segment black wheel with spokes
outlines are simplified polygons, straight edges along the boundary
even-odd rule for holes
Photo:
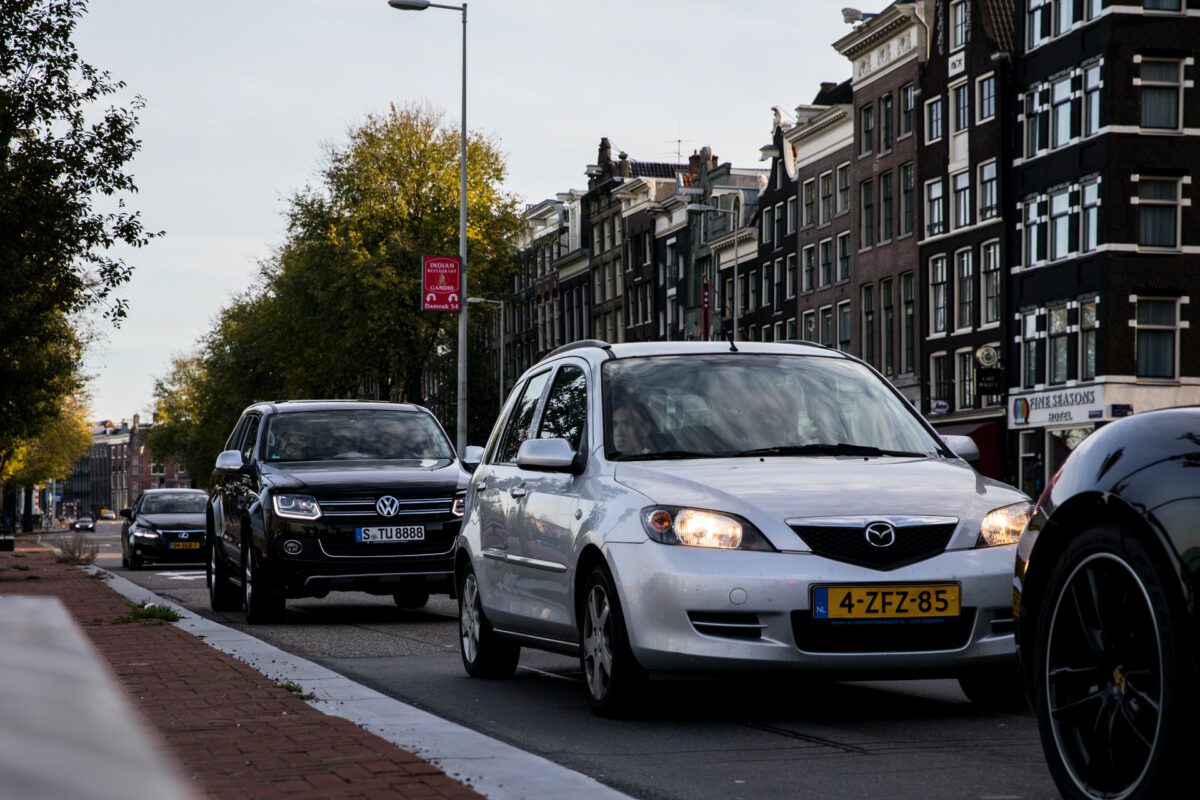
[[[594,568],[587,580],[580,618],[580,661],[589,703],[596,714],[605,718],[628,715],[642,698],[648,677],[631,650],[619,599],[612,576],[605,565]]]
[[[235,611],[241,608],[242,597],[230,580],[228,567],[217,551],[219,544],[212,540],[210,532],[209,556],[206,568],[206,582],[209,590],[210,606],[214,611]]]
[[[1035,656],[1035,709],[1050,770],[1065,798],[1150,798],[1167,796],[1189,762],[1187,751],[1197,746],[1196,686],[1180,672],[1180,651],[1188,635],[1179,599],[1172,592],[1170,571],[1163,568],[1137,537],[1110,525],[1091,527],[1072,542],[1050,576],[1039,620]]]
[[[243,550],[243,605],[247,622],[253,624],[264,624],[278,622],[283,616],[287,600],[281,589],[272,582],[269,575],[263,568],[257,551],[251,544]]]
[[[516,670],[520,655],[520,645],[498,637],[484,614],[477,579],[472,568],[468,566],[462,577],[459,592],[460,651],[464,667],[470,676],[478,678],[494,678],[511,676]]]

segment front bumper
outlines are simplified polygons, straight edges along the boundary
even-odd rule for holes
[[[1013,546],[951,551],[899,569],[883,572],[837,562],[808,553],[721,551],[681,546],[667,546],[648,541],[640,544],[611,543],[605,548],[623,603],[632,648],[641,666],[656,672],[695,672],[758,669],[801,669],[880,677],[947,676],[975,668],[1015,664],[1011,595]],[[959,583],[961,616],[940,622],[836,623],[812,618],[812,588],[818,585]]]
[[[185,539],[165,533],[154,539],[139,537],[131,537],[128,550],[135,556],[146,562],[161,563],[203,563],[207,557],[206,535],[202,532],[191,534]]]

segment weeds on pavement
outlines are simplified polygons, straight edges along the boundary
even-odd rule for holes
[[[295,682],[290,680],[286,680],[276,685],[303,700],[310,700],[316,697],[314,692],[305,693],[302,686]]]
[[[176,622],[182,618],[172,607],[147,603],[143,603],[132,607],[130,613],[113,619],[111,624],[123,624],[141,621],[153,624],[163,624],[167,622]]]
[[[59,548],[60,554],[57,560],[75,566],[92,564],[98,556],[98,547],[94,543],[90,543],[85,535],[81,532],[77,532],[60,543]]]

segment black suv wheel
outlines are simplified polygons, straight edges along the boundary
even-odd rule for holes
[[[243,603],[247,622],[253,624],[261,624],[277,622],[282,618],[286,603],[285,595],[270,579],[269,575],[262,569],[256,549],[249,545],[243,552]]]
[[[217,546],[210,533],[209,556],[206,569],[206,581],[209,591],[211,609],[215,611],[236,611],[242,606],[242,597],[230,580],[228,567],[219,556],[217,552]]]

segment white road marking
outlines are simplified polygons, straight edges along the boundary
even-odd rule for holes
[[[200,571],[172,572],[161,572],[155,573],[157,576],[164,577],[174,580],[189,581],[206,579],[206,571]]]

